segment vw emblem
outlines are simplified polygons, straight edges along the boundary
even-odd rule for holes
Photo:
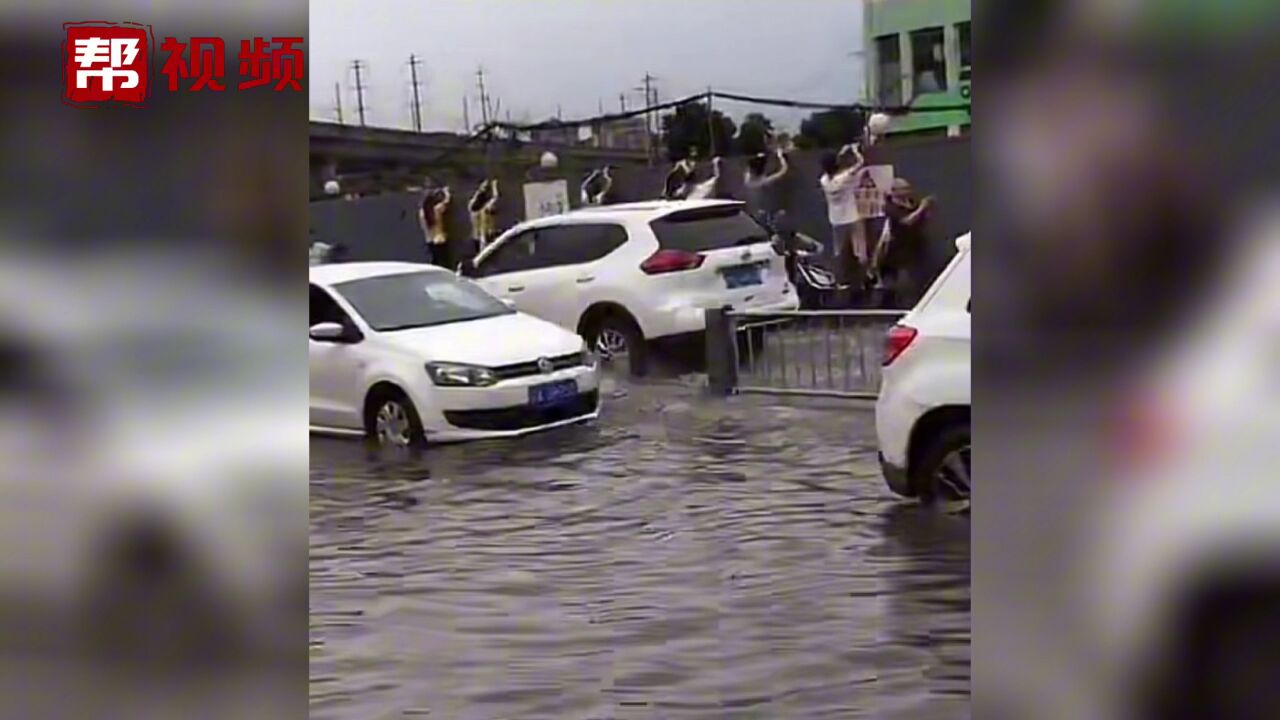
[[[540,372],[545,374],[554,371],[554,364],[549,358],[543,357],[536,360],[537,367]]]

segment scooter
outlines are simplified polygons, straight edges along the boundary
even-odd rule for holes
[[[792,255],[794,271],[792,281],[797,289],[802,309],[828,309],[837,306],[837,298],[848,292],[849,286],[839,282],[835,274],[821,263],[817,253],[797,250]]]
[[[850,287],[839,282],[836,274],[821,262],[823,247],[818,241],[802,233],[774,234],[775,249],[785,257],[789,278],[797,290],[802,309],[829,309],[837,306],[837,298]]]

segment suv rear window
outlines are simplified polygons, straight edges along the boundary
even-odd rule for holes
[[[652,222],[651,226],[662,248],[698,252],[769,242],[768,232],[738,206],[723,208],[703,208],[675,212]]]

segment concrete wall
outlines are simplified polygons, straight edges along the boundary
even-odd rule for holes
[[[311,203],[311,239],[346,244],[355,260],[396,260],[425,261],[426,255],[416,217],[419,196],[411,193],[393,193],[352,200],[325,200]],[[894,165],[898,176],[908,178],[922,195],[933,194],[939,201],[931,227],[932,245],[927,254],[931,264],[938,268],[953,254],[955,237],[970,230],[972,195],[969,139],[937,139],[881,148],[883,161]],[[800,230],[829,244],[830,236],[825,201],[818,184],[820,156],[819,152],[797,152],[791,156],[792,170],[782,189],[785,206]],[[550,172],[535,170],[531,173],[512,168],[500,175],[502,194],[499,206],[499,227],[505,229],[523,220],[524,204],[521,185],[529,175],[537,179],[566,178],[569,184],[571,204],[578,206],[578,185],[591,168],[570,163]],[[618,202],[652,199],[659,194],[667,167],[618,167],[614,173]],[[455,197],[448,223],[451,239],[469,238],[470,224],[465,205],[477,181],[450,180]],[[724,192],[741,198],[742,159],[726,159]]]

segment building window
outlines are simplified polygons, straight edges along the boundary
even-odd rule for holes
[[[945,33],[942,27],[914,31],[910,34],[914,79],[914,95],[920,95],[947,91],[945,43]]]
[[[959,76],[961,81],[970,81],[971,77],[971,22],[962,22],[957,27],[957,31],[959,47],[960,63],[960,72]]]
[[[889,35],[876,38],[875,43],[877,70],[878,104],[887,107],[899,107],[903,105],[902,96],[902,84],[901,53],[898,35]]]

